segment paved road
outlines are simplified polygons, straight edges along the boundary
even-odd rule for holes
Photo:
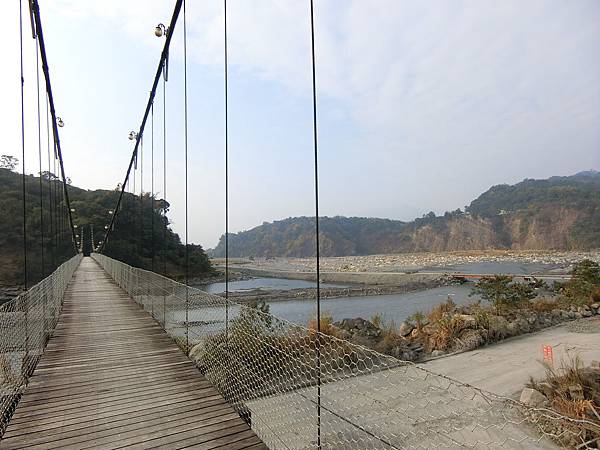
[[[578,355],[587,365],[593,360],[600,360],[600,318],[594,317],[550,328],[539,332],[510,339],[497,344],[464,353],[427,362],[424,367],[455,379],[501,395],[517,397],[530,376],[543,377],[545,370],[542,361],[542,345],[552,345],[556,367],[562,362]],[[576,327],[591,331],[586,333],[569,331]]]

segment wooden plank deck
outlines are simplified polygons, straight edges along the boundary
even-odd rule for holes
[[[45,449],[184,448],[262,449],[267,448],[248,426],[187,358],[153,319],[134,302],[117,286],[95,261],[88,257],[83,259],[67,291],[62,316],[0,443],[0,449]]]

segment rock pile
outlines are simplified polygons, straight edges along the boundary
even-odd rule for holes
[[[450,352],[473,350],[486,344],[507,338],[540,330],[567,321],[595,316],[600,317],[600,303],[595,303],[588,306],[571,306],[564,309],[557,307],[549,311],[537,312],[530,309],[514,309],[503,315],[495,315],[484,312],[476,307],[463,306],[445,314],[440,321],[431,323],[426,319],[422,320],[418,327],[415,323],[408,321],[403,322],[398,329],[386,332],[363,318],[347,319],[332,323],[332,331],[339,338],[370,348],[406,361],[415,361],[429,357],[438,357]]]

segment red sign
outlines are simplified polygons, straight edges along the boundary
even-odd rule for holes
[[[553,365],[554,361],[553,356],[553,350],[552,346],[548,345],[543,345],[542,348],[543,358],[544,362],[548,363],[549,365]]]

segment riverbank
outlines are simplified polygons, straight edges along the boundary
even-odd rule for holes
[[[462,283],[445,276],[438,276],[420,281],[409,281],[405,279],[403,283],[397,284],[367,286],[369,285],[354,285],[346,287],[325,287],[320,289],[320,299],[326,299],[346,298],[359,297],[367,297],[396,294],[404,294],[414,292],[418,292],[445,286],[457,285]],[[265,301],[270,302],[294,300],[307,300],[316,298],[316,288],[276,289],[268,289],[256,288],[240,291],[235,291],[229,292],[229,298],[237,302],[241,303],[253,301]],[[225,296],[223,293],[217,295]]]
[[[473,264],[490,263],[511,263],[528,265],[547,266],[559,273],[567,273],[572,265],[585,259],[600,262],[600,250],[584,251],[528,251],[506,250],[488,250],[480,251],[411,253],[337,257],[321,257],[320,262],[321,271],[325,273],[332,272],[374,272],[411,273],[431,269]],[[282,273],[306,272],[315,273],[315,258],[277,258],[259,258],[249,259],[237,258],[230,260],[230,266],[235,269],[252,270],[261,270],[265,272]],[[214,259],[214,264],[222,267],[223,259]]]

